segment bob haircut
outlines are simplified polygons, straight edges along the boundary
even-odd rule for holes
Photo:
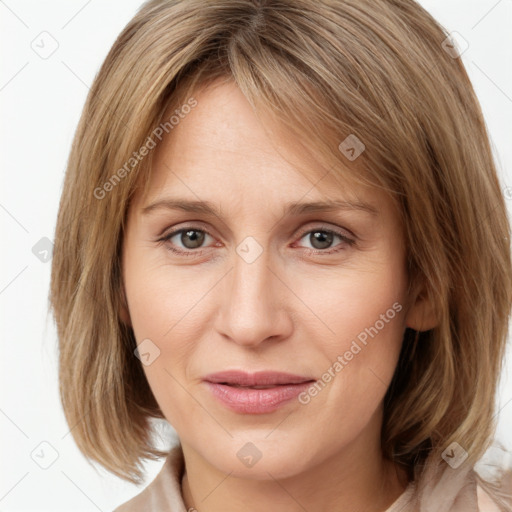
[[[135,483],[142,481],[142,459],[155,459],[167,454],[154,446],[150,418],[164,418],[134,353],[136,342],[132,329],[123,322],[121,312],[126,306],[122,280],[121,253],[126,213],[135,191],[147,191],[155,134],[175,128],[168,112],[187,113],[195,91],[217,80],[233,80],[258,114],[266,113],[319,156],[336,179],[348,175],[388,193],[399,210],[403,225],[411,290],[418,285],[434,302],[438,327],[422,332],[407,329],[395,375],[385,398],[382,445],[386,457],[406,467],[415,478],[428,467],[442,464],[441,452],[455,440],[467,451],[470,464],[478,461],[493,440],[496,386],[504,358],[512,293],[509,222],[481,110],[460,58],[444,49],[447,32],[414,0],[153,0],[145,2],[116,40],[93,83],[77,129],[68,162],[56,228],[50,298],[58,330],[60,394],[65,413],[77,445],[84,454],[120,477]],[[340,148],[349,135],[364,143],[364,152],[352,161]]]

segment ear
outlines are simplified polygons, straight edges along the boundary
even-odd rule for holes
[[[425,286],[421,286],[415,293],[411,295],[412,302],[411,302],[405,318],[406,327],[410,328],[417,331],[426,331],[432,329],[438,325],[437,311],[433,300],[431,294],[428,293]]]

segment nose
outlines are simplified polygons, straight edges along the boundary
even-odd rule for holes
[[[288,308],[292,306],[289,301],[290,291],[283,282],[285,279],[269,266],[270,262],[268,251],[264,250],[262,254],[255,261],[248,263],[236,253],[234,257],[234,266],[225,278],[223,288],[221,289],[220,310],[216,322],[216,329],[222,336],[240,345],[251,347],[256,347],[268,340],[276,341],[287,338],[293,330],[293,320]]]

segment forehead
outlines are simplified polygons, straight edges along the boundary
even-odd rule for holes
[[[377,210],[383,206],[384,197],[373,188],[356,181],[352,177],[365,171],[353,161],[344,166],[342,162],[334,168],[323,159],[320,154],[314,153],[281,124],[260,113],[255,112],[243,94],[233,82],[223,82],[199,89],[194,95],[197,105],[178,122],[156,147],[149,181],[148,195],[143,202],[144,204],[171,191],[176,191],[180,197],[187,196],[191,199],[201,199],[214,198],[219,201],[240,201],[242,197],[257,196],[268,205],[275,202],[292,202],[300,200],[341,199],[354,202],[372,202]]]

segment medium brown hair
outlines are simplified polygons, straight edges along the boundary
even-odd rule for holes
[[[153,446],[149,418],[162,416],[134,351],[136,344],[132,330],[119,317],[124,304],[120,257],[126,213],[136,188],[147,186],[153,153],[127,168],[126,163],[166,119],[163,114],[186,104],[199,87],[218,79],[234,80],[256,111],[269,113],[325,159],[334,178],[352,164],[339,149],[341,141],[354,134],[366,147],[353,166],[353,175],[389,193],[399,209],[404,227],[410,283],[423,283],[425,293],[435,304],[439,326],[423,333],[407,329],[398,366],[385,400],[382,446],[387,457],[412,469],[423,466],[429,455],[439,454],[454,440],[468,452],[471,464],[479,460],[494,434],[495,393],[504,355],[512,293],[509,230],[505,206],[480,107],[461,60],[445,51],[442,44],[449,34],[422,8],[412,0],[155,0],[145,3],[116,40],[92,85],[72,146],[58,215],[51,281],[51,302],[57,323],[60,354],[60,392],[66,417],[81,452],[117,475],[136,483],[142,475],[141,460],[166,455]]]

